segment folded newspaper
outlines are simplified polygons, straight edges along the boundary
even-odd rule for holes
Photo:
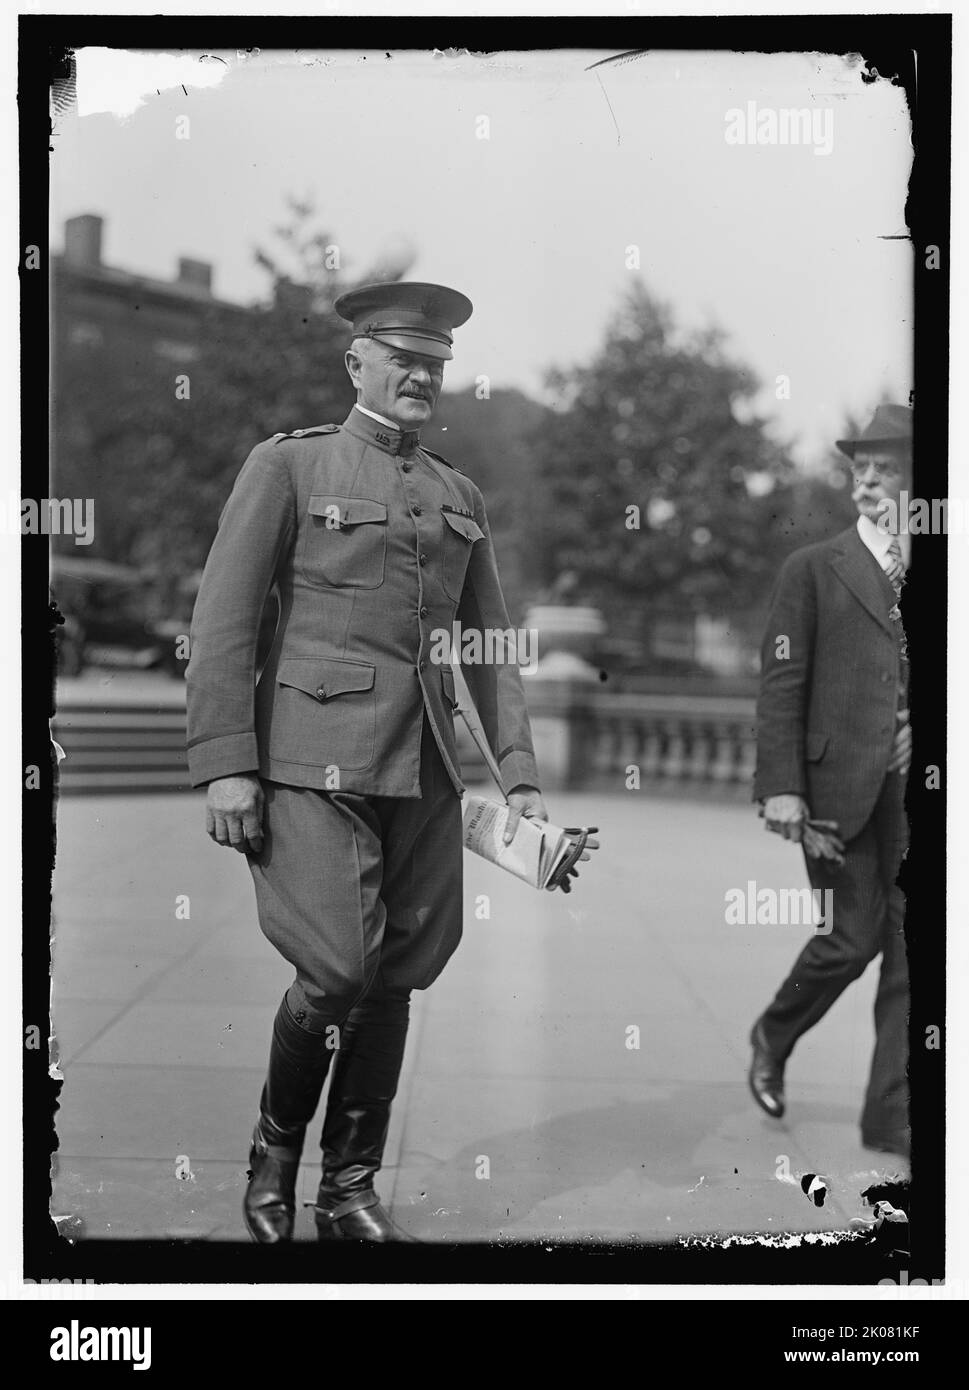
[[[477,795],[466,794],[463,818],[463,843],[466,848],[539,889],[562,884],[553,881],[558,870],[573,856],[577,846],[577,835],[537,818],[522,817],[511,842],[504,845],[503,837],[509,814],[508,805]]]

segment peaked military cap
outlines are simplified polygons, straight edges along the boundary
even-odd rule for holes
[[[418,282],[395,282],[364,286],[342,295],[334,304],[336,312],[353,325],[353,337],[368,337],[395,347],[443,360],[452,359],[453,329],[467,321],[473,310],[472,302],[458,291],[440,285]]]

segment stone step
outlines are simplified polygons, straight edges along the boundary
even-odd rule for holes
[[[74,703],[63,706],[52,723],[52,736],[66,754],[59,764],[59,789],[61,794],[83,794],[160,792],[190,788],[185,747],[185,709],[162,709],[147,705],[124,704],[109,709]],[[467,781],[478,782],[487,779],[486,767],[465,729],[458,727],[457,734],[460,761]]]

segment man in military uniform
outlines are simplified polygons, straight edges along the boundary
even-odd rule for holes
[[[342,297],[334,307],[354,328],[345,361],[358,398],[345,421],[278,435],[252,449],[223,511],[196,602],[187,675],[189,763],[193,785],[207,784],[207,830],[214,840],[245,853],[254,879],[261,929],[297,972],[275,1016],[267,1077],[252,1142],[244,1218],[254,1239],[270,1244],[292,1238],[297,1171],[305,1132],[319,1102],[330,1061],[335,1056],[322,1133],[322,1176],[315,1210],[319,1237],[381,1241],[410,1239],[391,1222],[374,1191],[404,1051],[410,992],[431,985],[458,944],[462,929],[461,781],[453,728],[454,673],[429,659],[433,630],[510,628],[483,501],[475,484],[419,441],[436,404],[456,328],[473,309],[463,294],[432,284],[402,283],[364,287]],[[520,816],[544,816],[521,677],[514,663],[465,668],[511,809],[509,839]],[[275,585],[281,614],[267,662],[256,681],[258,620]]]

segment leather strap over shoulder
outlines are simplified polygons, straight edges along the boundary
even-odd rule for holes
[[[421,450],[454,471],[461,473],[463,471],[452,463],[445,457],[421,444],[420,446]]]

